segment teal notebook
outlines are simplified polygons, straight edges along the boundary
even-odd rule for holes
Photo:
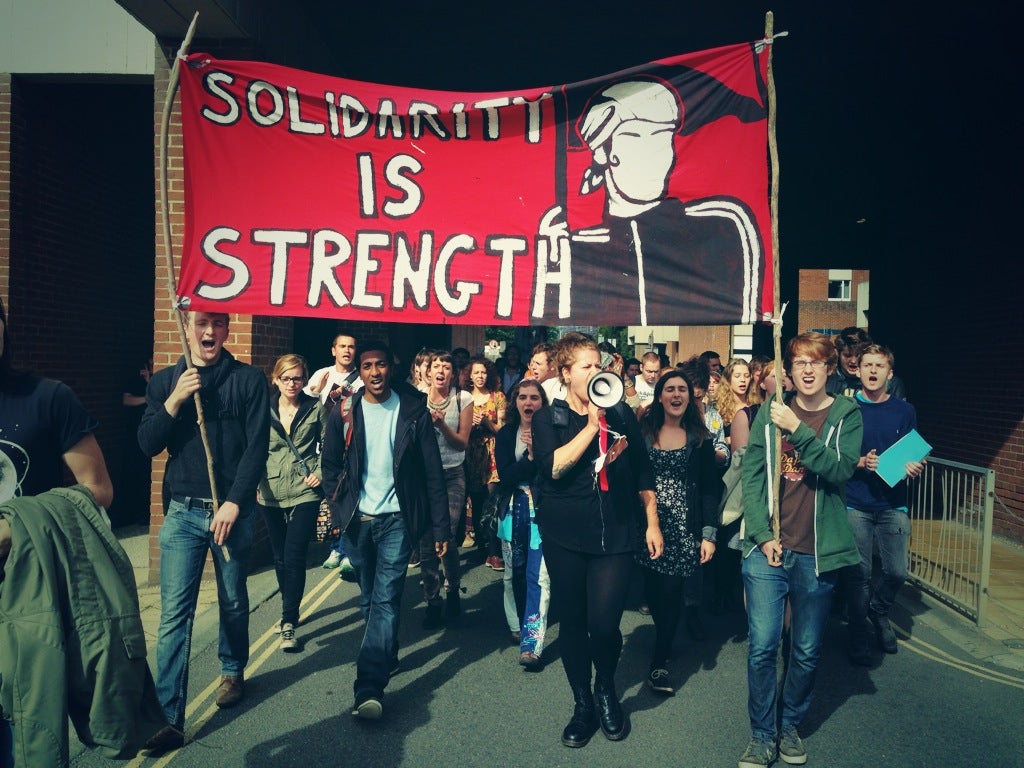
[[[878,456],[877,474],[892,488],[906,476],[905,467],[906,463],[911,461],[920,462],[928,456],[932,448],[916,430],[912,430]]]

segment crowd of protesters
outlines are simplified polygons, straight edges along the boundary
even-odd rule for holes
[[[880,454],[917,424],[890,351],[854,327],[835,338],[807,332],[790,340],[780,372],[768,358],[722,360],[713,350],[673,364],[653,351],[629,361],[584,333],[571,332],[524,355],[511,343],[502,359],[455,350],[421,350],[404,377],[386,343],[341,333],[334,340],[335,365],[312,374],[302,356],[287,354],[275,363],[268,392],[224,348],[227,316],[197,313],[189,324],[194,365],[181,360],[151,381],[139,440],[149,455],[174,445],[167,471],[174,481],[168,518],[194,516],[187,534],[165,523],[161,530],[162,564],[180,550],[191,553],[175,572],[161,571],[163,606],[155,691],[168,723],[144,745],[154,754],[184,746],[188,646],[198,569],[208,550],[213,551],[221,606],[222,675],[216,703],[230,708],[244,697],[248,605],[242,577],[255,509],[266,521],[281,597],[280,650],[301,652],[298,607],[304,589],[306,554],[320,515],[328,514],[333,552],[323,567],[343,567],[343,577],[359,584],[365,629],[357,660],[352,715],[363,720],[383,717],[385,689],[397,668],[401,595],[409,568],[420,568],[426,632],[456,621],[460,613],[461,549],[478,551],[487,567],[503,574],[504,619],[525,670],[542,671],[548,615],[559,623],[559,654],[574,706],[560,739],[567,747],[583,747],[599,731],[612,742],[626,738],[631,727],[618,699],[615,677],[623,642],[619,625],[635,578],[655,627],[646,684],[654,696],[675,694],[669,663],[680,621],[694,640],[703,640],[702,610],[743,612],[748,630],[748,712],[752,734],[739,768],[807,761],[798,729],[810,706],[825,623],[837,596],[847,604],[850,662],[873,664],[875,649],[894,654],[898,646],[887,616],[907,571],[906,478],[921,474],[921,462],[907,463],[904,481],[891,488],[874,474]],[[237,411],[213,417],[213,428],[231,437],[217,474],[221,503],[198,453],[200,434],[190,400],[198,391],[201,401],[239,397]],[[619,402],[593,402],[592,380],[604,371],[624,379]],[[872,592],[872,560],[876,539],[883,572]],[[785,664],[781,701],[775,665],[781,646]],[[780,466],[784,481],[777,501],[771,493]],[[776,430],[782,432],[782,456],[774,457]]]

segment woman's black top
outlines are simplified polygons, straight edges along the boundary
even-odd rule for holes
[[[567,549],[592,554],[613,554],[634,551],[638,539],[637,532],[646,528],[646,520],[638,491],[655,489],[654,477],[637,420],[631,409],[621,403],[605,412],[609,429],[626,436],[629,446],[607,469],[609,491],[601,491],[593,461],[599,457],[599,435],[594,438],[578,462],[561,478],[553,479],[551,475],[555,450],[571,441],[587,424],[588,416],[575,413],[563,400],[555,400],[551,406],[534,414],[532,427],[533,441],[541,482],[542,501],[537,511],[537,519],[544,541],[551,541]],[[615,439],[609,434],[608,445]]]

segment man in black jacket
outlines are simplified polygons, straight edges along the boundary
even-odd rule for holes
[[[220,661],[222,678],[215,697],[218,707],[235,706],[244,696],[244,671],[249,655],[249,607],[246,581],[253,533],[256,488],[266,466],[270,429],[267,379],[260,370],[237,361],[223,346],[230,328],[227,314],[196,312],[189,316],[188,332],[193,368],[182,356],[174,366],[155,373],[147,386],[147,404],[138,433],[139,444],[145,455],[154,456],[166,449],[169,454],[166,472],[171,498],[159,535],[160,549],[161,617],[157,643],[157,693],[170,725],[147,742],[147,748],[160,752],[183,746],[188,669],[192,626],[207,550],[213,553],[220,608]],[[193,396],[199,392],[213,460],[216,489],[212,489]]]
[[[432,531],[438,557],[444,557],[451,534],[442,462],[423,394],[403,383],[391,386],[392,353],[384,343],[370,341],[360,350],[358,369],[364,387],[331,413],[325,433],[322,464],[325,486],[331,495],[332,527],[342,529],[349,557],[356,569],[366,627],[356,664],[355,699],[351,714],[364,720],[381,717],[383,692],[397,663],[400,604],[412,547],[428,529]]]

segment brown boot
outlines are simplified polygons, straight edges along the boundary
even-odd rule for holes
[[[143,749],[147,750],[154,754],[161,754],[173,750],[181,748],[185,742],[185,736],[184,732],[170,725],[166,725],[144,743]]]
[[[242,675],[235,676],[227,675],[223,675],[216,691],[216,703],[219,708],[229,708],[238,704],[244,698],[244,680]]]

